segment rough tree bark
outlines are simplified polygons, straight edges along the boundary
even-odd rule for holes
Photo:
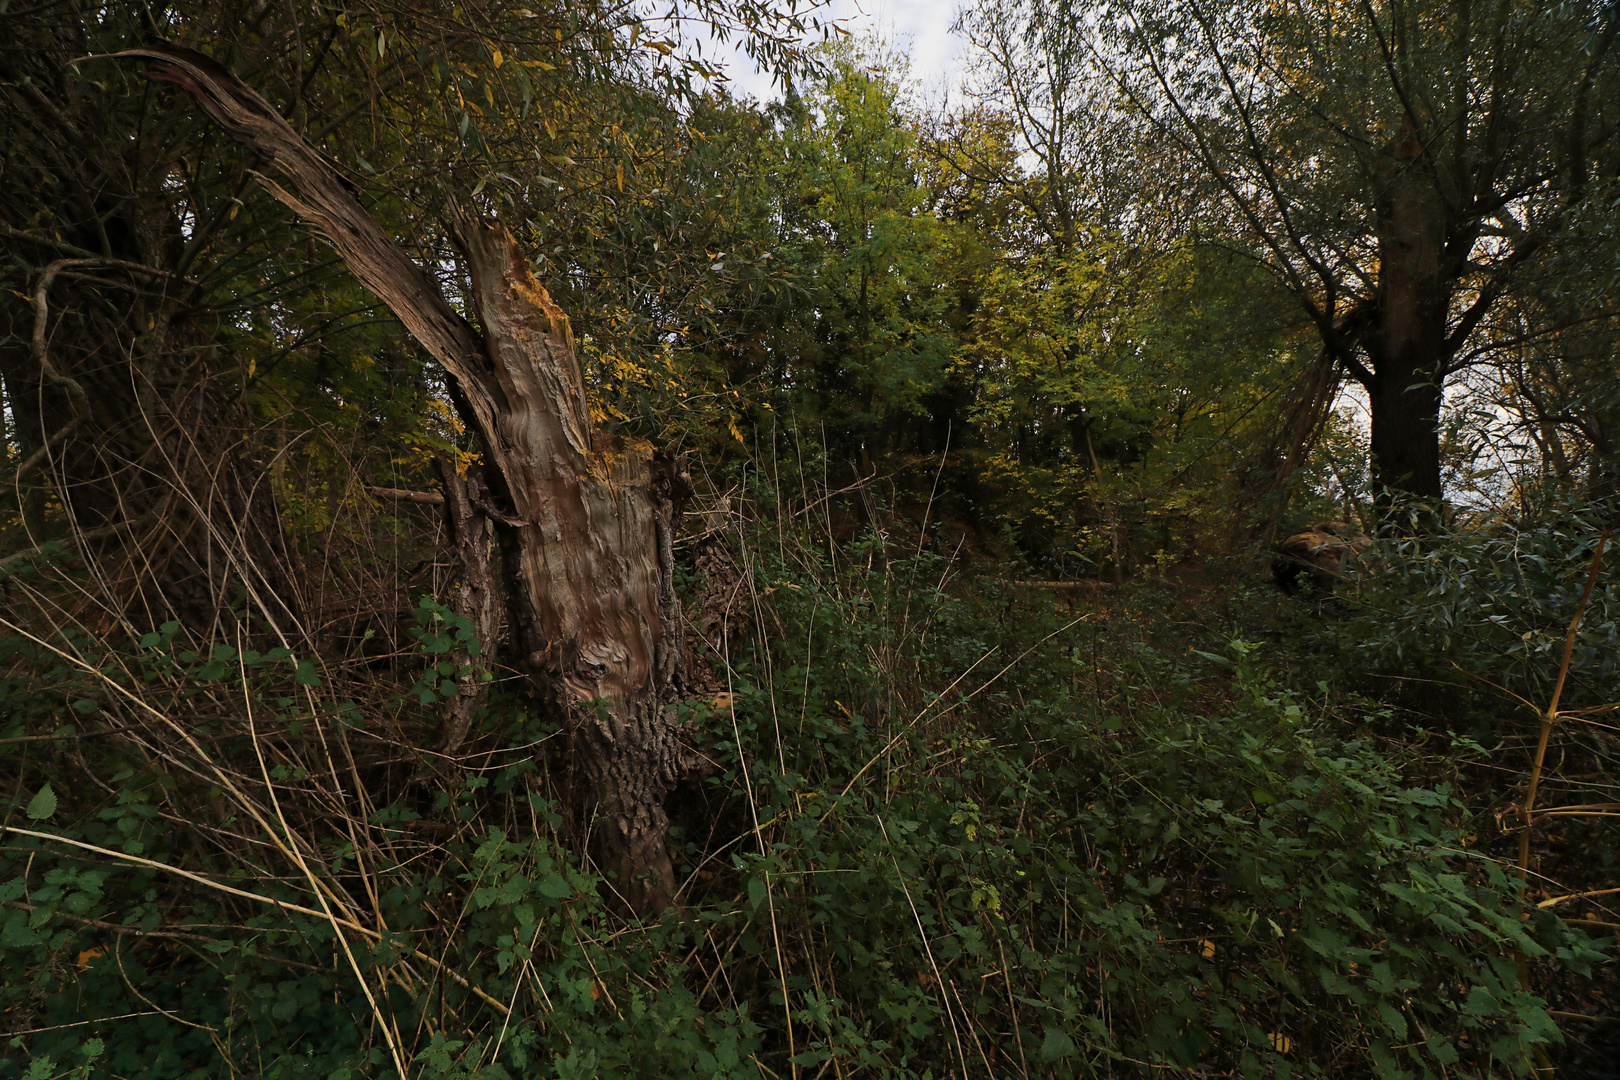
[[[578,779],[599,860],[632,910],[651,914],[670,904],[675,886],[666,844],[665,795],[695,769],[699,759],[671,706],[679,692],[681,627],[672,584],[671,541],[685,484],[678,463],[658,457],[648,443],[593,430],[569,321],[532,274],[522,251],[505,228],[452,208],[450,229],[470,268],[470,302],[482,328],[481,334],[451,308],[434,282],[367,214],[333,166],[297,134],[265,100],[209,57],[177,46],[159,45],[118,54],[151,61],[148,77],[186,89],[219,127],[264,158],[283,183],[261,177],[267,190],[322,233],[362,284],[380,298],[453,377],[471,407],[510,534],[507,564],[520,624],[514,630],[537,690],[566,717]]]

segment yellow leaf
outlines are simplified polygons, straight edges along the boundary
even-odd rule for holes
[[[499,48],[492,49],[492,61],[494,68],[499,69],[503,62],[503,55]]]
[[[106,954],[106,948],[97,946],[80,952],[77,958],[77,971],[82,972],[87,970],[91,962],[96,958]]]

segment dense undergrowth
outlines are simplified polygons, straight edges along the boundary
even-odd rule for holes
[[[723,694],[689,705],[715,774],[675,800],[681,907],[654,925],[626,922],[571,838],[545,750],[556,729],[497,686],[473,752],[450,761],[430,754],[434,701],[455,690],[458,620],[430,600],[416,608],[408,653],[358,663],[244,646],[251,624],[196,643],[168,629],[136,640],[9,622],[0,695],[10,779],[0,866],[0,1003],[12,1032],[0,1077],[409,1076],[1502,1076],[1526,1073],[1562,1040],[1548,1006],[1600,992],[1615,919],[1598,908],[1521,907],[1507,816],[1535,723],[1495,719],[1509,701],[1480,678],[1538,695],[1544,625],[1567,619],[1590,549],[1589,529],[1521,539],[1527,574],[1473,540],[1390,557],[1368,587],[1319,606],[1286,600],[1228,570],[1086,593],[998,581],[881,531],[840,546],[776,522],[731,521],[736,604]],[[1589,819],[1558,819],[1530,894],[1612,885],[1613,861],[1558,853],[1603,851]],[[1601,705],[1612,575],[1585,622],[1571,707]],[[1588,723],[1558,751],[1568,776],[1608,762],[1607,730]],[[45,565],[8,585],[33,598],[59,570]],[[1507,585],[1454,589],[1460,570]]]

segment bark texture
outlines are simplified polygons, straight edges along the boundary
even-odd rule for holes
[[[331,163],[299,136],[266,101],[206,55],[163,44],[119,54],[151,61],[149,77],[183,87],[223,130],[267,160],[280,181],[260,178],[268,191],[323,233],[361,283],[382,299],[453,377],[476,418],[506,533],[508,584],[518,617],[513,631],[536,687],[567,719],[578,785],[599,860],[632,910],[651,913],[671,903],[675,885],[666,846],[665,795],[698,764],[689,736],[670,707],[679,693],[681,631],[672,581],[672,536],[685,489],[679,462],[660,458],[648,443],[593,430],[569,320],[533,276],[521,248],[501,226],[452,210],[451,229],[470,269],[470,296],[482,334],[452,310],[432,278],[381,230]],[[467,523],[458,535],[478,544]],[[452,514],[457,494],[446,489]]]

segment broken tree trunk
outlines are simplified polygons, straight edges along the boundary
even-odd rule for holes
[[[470,268],[469,302],[482,328],[481,335],[451,308],[432,279],[367,214],[330,162],[301,138],[264,99],[203,53],[165,44],[118,54],[151,61],[148,77],[182,87],[230,136],[260,154],[287,187],[262,177],[266,189],[322,233],[362,284],[379,297],[453,377],[472,409],[509,530],[507,562],[523,662],[539,691],[566,719],[577,783],[599,860],[630,908],[646,915],[670,904],[675,886],[666,846],[665,795],[698,765],[687,730],[675,720],[681,629],[672,583],[671,539],[684,489],[678,463],[660,459],[648,443],[593,430],[569,320],[534,277],[523,253],[505,228],[452,209],[450,229]]]

